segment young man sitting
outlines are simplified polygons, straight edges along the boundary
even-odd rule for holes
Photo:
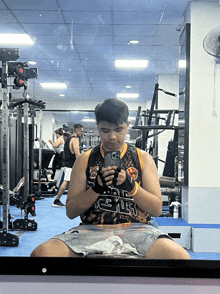
[[[101,144],[78,157],[73,167],[68,195],[66,203],[66,213],[71,220],[80,215],[82,223],[68,231],[55,237],[40,245],[32,252],[31,256],[71,257],[86,256],[94,252],[115,255],[115,250],[107,252],[105,242],[109,241],[113,245],[119,242],[122,254],[134,255],[149,259],[190,259],[189,254],[166,234],[153,227],[150,223],[151,216],[160,216],[162,209],[162,199],[157,170],[153,160],[148,153],[125,143],[125,137],[130,123],[128,120],[129,110],[126,104],[120,100],[112,98],[104,100],[104,102],[96,106],[95,113],[98,130],[102,140]],[[121,167],[112,166],[104,167],[104,156],[107,151],[120,151]]]

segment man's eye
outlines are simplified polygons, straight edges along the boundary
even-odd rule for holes
[[[121,127],[120,129],[116,129],[116,132],[121,132],[122,131]]]

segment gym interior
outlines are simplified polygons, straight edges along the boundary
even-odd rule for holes
[[[163,200],[163,210],[161,216],[151,218],[152,225],[167,233],[179,244],[189,252],[191,259],[200,260],[220,260],[220,180],[219,136],[220,116],[220,70],[219,66],[220,54],[220,1],[210,1],[164,0],[160,1],[122,0],[105,1],[101,0],[62,1],[58,0],[24,2],[16,0],[5,0],[0,3],[1,44],[0,49],[1,74],[0,109],[0,139],[1,149],[0,174],[0,256],[8,256],[28,257],[35,247],[46,240],[79,224],[79,217],[72,220],[68,219],[64,208],[57,208],[52,205],[63,179],[63,167],[57,168],[54,180],[50,180],[55,151],[48,141],[55,138],[55,130],[61,128],[72,135],[74,124],[79,123],[84,126],[84,134],[80,139],[80,151],[84,152],[100,143],[100,137],[96,128],[94,109],[97,104],[110,97],[122,99],[129,105],[131,124],[125,141],[150,153],[158,169]],[[27,37],[28,45],[21,39],[22,35]],[[67,196],[67,192],[61,197],[64,203]],[[8,37],[13,34],[13,39],[10,44]],[[130,60],[130,64],[122,63]]]

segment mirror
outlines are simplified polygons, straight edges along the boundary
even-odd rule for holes
[[[47,101],[46,108],[42,110],[43,124],[42,137],[49,147],[48,140],[55,139],[54,132],[56,128],[63,127],[72,131],[75,123],[83,123],[85,131],[82,148],[84,152],[98,143],[100,139],[94,122],[88,121],[94,118],[93,108],[107,97],[115,97],[119,94],[138,92],[139,98],[122,98],[129,106],[132,125],[126,138],[127,142],[134,144],[141,133],[136,130],[132,129],[139,105],[144,110],[149,109],[158,74],[169,75],[180,73],[180,93],[185,92],[179,96],[180,102],[179,124],[185,128],[179,134],[179,169],[178,177],[183,184],[187,186],[188,182],[188,160],[187,155],[189,151],[187,132],[187,103],[189,103],[189,74],[188,25],[180,32],[175,28],[183,21],[182,15],[186,8],[188,0],[166,2],[162,1],[144,1],[140,0],[118,1],[83,0],[79,1],[51,1],[50,6],[45,2],[30,1],[21,8],[15,0],[7,4],[0,2],[1,26],[2,32],[9,33],[22,33],[27,32],[35,42],[35,47],[20,46],[20,56],[18,60],[24,62],[36,61],[36,66],[38,70],[38,79],[29,81],[30,93],[32,99]],[[74,268],[70,259],[43,259],[33,260],[29,258],[30,248],[34,249],[38,244],[59,233],[73,226],[73,222],[67,219],[64,212],[53,212],[51,204],[53,199],[46,197],[36,201],[36,215],[32,214],[30,219],[34,218],[39,225],[40,237],[36,237],[37,233],[35,222],[29,222],[29,226],[33,231],[20,230],[17,235],[19,239],[19,247],[1,246],[1,274],[17,274],[18,265],[20,274],[90,275],[94,273],[98,275],[153,276],[181,277],[180,269],[184,269],[183,276],[209,277],[218,275],[218,253],[208,254],[192,254],[193,260],[188,262],[176,261],[148,261],[136,259],[76,259]],[[30,139],[33,134],[39,135],[39,110],[36,110],[35,125],[32,129],[27,127],[32,123],[28,118],[26,133],[21,130],[21,124],[17,124],[16,120],[20,113],[10,115],[10,143],[13,148],[15,136],[17,147],[22,144],[23,139],[28,131]],[[149,63],[147,69],[115,69],[115,58],[120,59],[148,59]],[[13,160],[10,164],[14,168],[21,168],[21,149],[17,148],[15,154],[10,150],[10,155]],[[45,90],[40,85],[45,82],[62,82],[68,87],[60,90],[54,88]],[[47,221],[40,221],[47,213],[49,217],[64,220],[62,224],[56,223],[49,226]],[[186,58],[187,64],[186,69],[178,69],[177,63],[179,56],[179,37],[180,39],[180,58]],[[11,175],[10,189],[13,190],[23,175]],[[21,211],[14,205],[9,212],[15,220],[20,218]],[[21,99],[23,90],[12,91],[12,98]],[[12,224],[12,219],[5,217],[4,222],[10,225],[11,230],[15,229]],[[25,120],[21,119],[20,123],[25,124]],[[3,45],[10,49],[12,45]],[[1,153],[2,162],[5,154]],[[28,169],[32,168],[31,161]],[[25,228],[25,221],[21,221]]]

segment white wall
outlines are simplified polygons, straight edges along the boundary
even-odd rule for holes
[[[42,113],[42,140],[44,140],[52,150],[52,145],[47,141],[50,139],[51,139],[55,140],[54,132],[56,128],[55,123],[55,121],[52,113],[48,112],[44,113],[44,110]],[[38,110],[35,120],[36,121],[38,128],[38,133],[37,135],[39,139],[40,133],[40,115]]]
[[[183,217],[190,223],[213,223],[220,224],[220,219],[219,215],[220,207],[220,158],[219,154],[220,146],[220,96],[219,90],[215,92],[215,87],[214,83],[215,79],[214,71],[215,65],[215,59],[204,51],[203,45],[203,41],[206,35],[214,28],[220,26],[220,7],[218,2],[210,2],[191,2],[191,11],[188,15],[191,22],[191,38],[190,75],[190,103],[189,107],[190,111],[189,124],[189,184],[187,188],[184,188],[183,199]],[[216,108],[217,116],[212,116],[214,94],[216,101]],[[220,81],[219,73],[216,77],[216,88]]]

